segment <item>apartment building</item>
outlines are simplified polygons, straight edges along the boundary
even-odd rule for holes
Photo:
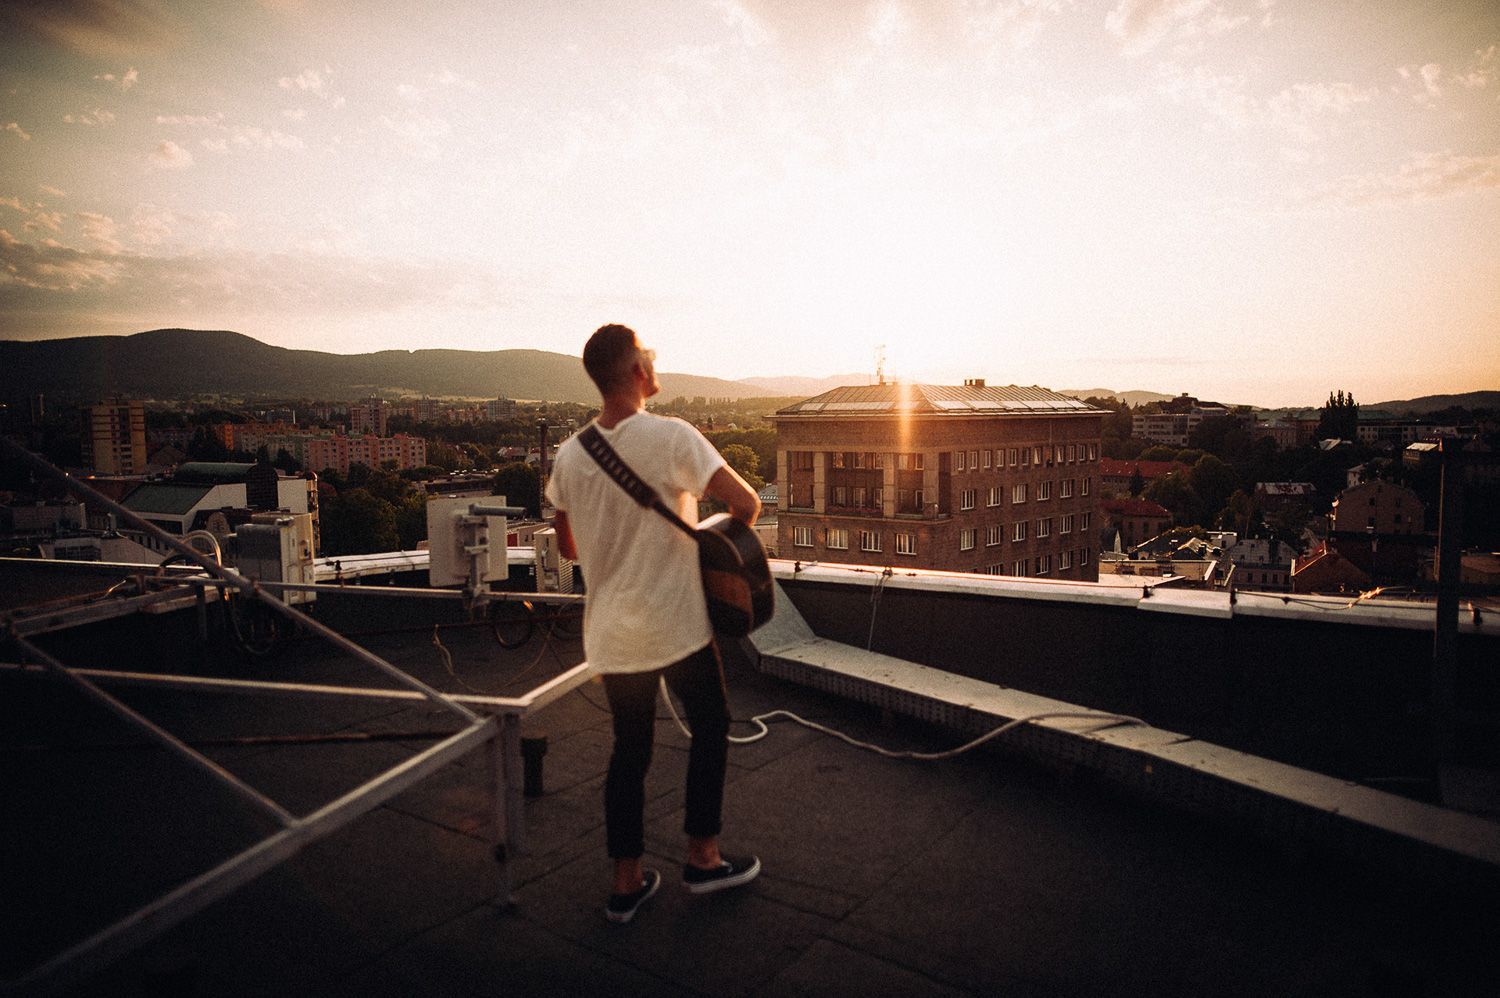
[[[777,550],[780,557],[864,565],[920,568],[1074,580],[1097,580],[1096,539],[1097,478],[1103,411],[1066,395],[1035,387],[990,387],[977,378],[959,386],[895,384],[840,388],[781,410],[772,417],[777,430],[779,514]]]
[[[85,407],[81,410],[82,434],[82,459],[85,466],[96,473],[111,475],[143,474],[147,461],[144,405],[139,401],[116,400]]]

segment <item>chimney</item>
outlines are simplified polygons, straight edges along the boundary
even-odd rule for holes
[[[981,388],[985,387],[985,379],[981,378],[972,378],[964,380],[964,387]]]

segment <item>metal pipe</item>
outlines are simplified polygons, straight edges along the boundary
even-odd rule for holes
[[[425,698],[415,691],[378,688],[356,687],[149,673],[71,667],[66,670],[78,676],[107,683],[209,692],[238,693],[263,693],[314,698],[328,696],[389,701],[419,701]],[[524,712],[541,709],[580,686],[593,676],[592,668],[585,662],[575,666],[519,697],[504,697],[473,694],[451,694],[453,700],[490,713]],[[13,663],[0,663],[0,671],[42,672],[44,667]]]
[[[1452,760],[1456,745],[1455,719],[1456,715],[1457,625],[1461,571],[1461,524],[1463,481],[1461,440],[1447,436],[1439,441],[1441,465],[1438,540],[1438,589],[1434,628],[1432,681],[1432,738],[1434,761],[1440,765]]]
[[[290,591],[375,596],[459,600],[469,600],[476,604],[516,602],[540,602],[564,605],[582,602],[586,597],[580,594],[506,592],[482,591],[473,597],[461,590],[411,587],[344,585],[333,583],[297,583],[268,581],[259,582],[260,587],[269,591]],[[190,585],[216,587],[231,585],[223,580],[190,577],[178,580]]]
[[[420,691],[435,703],[473,723],[479,717],[435,689],[409,675],[326,626],[262,590],[256,582],[216,562],[126,507],[84,484],[8,438],[0,437],[0,448],[12,454],[46,476],[59,479],[71,490],[124,519],[217,577],[258,599],[284,617],[318,634],[348,654],[374,667],[400,682]]]
[[[284,827],[290,827],[297,819],[280,805],[187,745],[173,735],[73,672],[55,658],[13,631],[10,638],[25,652],[88,697],[148,736],[242,798],[269,814]]]
[[[424,777],[474,749],[478,744],[499,740],[495,720],[485,718],[353,790],[328,805],[195,878],[40,965],[12,984],[17,993],[32,989],[56,992],[73,985],[269,870],[315,840],[328,835],[410,787]]]

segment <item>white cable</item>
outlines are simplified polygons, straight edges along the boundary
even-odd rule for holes
[[[1085,719],[1103,722],[1099,727],[1090,729],[1085,734],[1122,724],[1148,726],[1144,720],[1132,716],[1093,712],[1042,712],[1014,719],[956,748],[935,752],[897,751],[856,739],[840,731],[801,717],[787,710],[779,709],[751,717],[748,721],[761,729],[751,735],[740,737],[728,736],[730,744],[750,744],[763,738],[769,733],[768,720],[783,718],[811,729],[837,738],[855,747],[868,750],[889,758],[923,761],[939,761],[953,758],[977,747],[1020,725],[1048,719]],[[685,737],[692,738],[692,733],[679,717],[663,677],[660,685],[663,698],[674,721]]]

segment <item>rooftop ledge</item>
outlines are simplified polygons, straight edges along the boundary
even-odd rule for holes
[[[900,567],[880,568],[821,562],[774,559],[770,561],[773,578],[872,587],[876,585],[987,598],[1030,600],[1133,608],[1145,611],[1222,619],[1245,616],[1431,631],[1435,623],[1436,604],[1386,598],[1339,597],[1238,591],[1231,593],[1163,587],[1159,578],[1133,580],[1131,585],[981,575]],[[1495,616],[1461,603],[1458,624],[1459,633],[1500,635],[1500,623]]]

